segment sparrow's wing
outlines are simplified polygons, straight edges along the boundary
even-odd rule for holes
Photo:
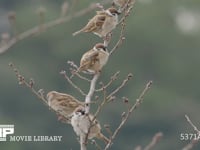
[[[73,37],[74,36],[82,32],[91,32],[96,31],[102,28],[102,24],[103,25],[106,18],[106,15],[102,12],[98,14],[91,19],[89,21],[85,27],[84,27],[80,30],[73,33]]]
[[[60,94],[62,95],[57,95],[56,101],[57,99],[57,101],[61,101],[66,100],[64,101],[71,103],[69,102],[77,103],[81,103],[81,102],[72,96],[67,94]]]
[[[106,15],[97,15],[93,17],[84,28],[83,31],[86,32],[90,32],[95,31],[99,29],[101,29],[102,25],[103,25],[106,18]]]
[[[91,50],[86,53],[85,54],[84,58],[87,62],[88,61],[96,59],[96,58],[99,54],[99,52],[98,51],[94,51],[93,49]]]
[[[101,11],[96,11],[96,14],[99,15],[105,15],[107,13],[103,10]]]
[[[98,60],[99,52],[98,51],[94,51],[93,49],[89,51],[84,54],[81,60],[80,69],[83,69],[88,67],[92,65]]]
[[[82,102],[78,100],[72,96],[68,94],[62,93],[60,93],[52,91],[53,92],[50,92],[46,95],[48,95],[47,98],[49,102],[51,107],[53,108],[57,108],[58,106],[60,107],[64,106],[62,107],[67,107],[71,106],[72,108],[75,107],[80,106],[78,105],[83,105],[83,102]]]
[[[82,62],[86,62],[84,63],[96,60],[99,55],[99,52],[97,51],[92,50],[88,51],[88,52],[84,54],[82,61]]]

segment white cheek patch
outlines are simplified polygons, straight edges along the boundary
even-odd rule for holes
[[[103,49],[99,50],[103,53],[108,53],[108,50],[106,48],[105,50]]]
[[[110,11],[106,10],[105,12],[110,16],[114,16],[113,15]]]
[[[77,116],[82,116],[82,113],[81,112],[77,112]]]
[[[98,51],[98,49],[96,47],[92,48],[96,51]]]

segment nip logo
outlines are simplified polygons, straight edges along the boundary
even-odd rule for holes
[[[14,134],[14,125],[0,125],[0,141],[6,141],[6,139],[7,135],[12,134]]]

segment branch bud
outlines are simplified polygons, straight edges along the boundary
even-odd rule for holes
[[[129,103],[129,99],[125,97],[122,97],[123,101],[125,104]]]
[[[128,75],[128,80],[130,80],[133,76],[132,72],[131,74],[130,72]]]
[[[44,98],[44,90],[43,89],[39,89],[38,92],[42,98],[43,96]]]
[[[19,85],[25,84],[24,83],[24,77],[20,75],[18,75],[18,77]]]
[[[13,63],[11,61],[9,64],[10,67],[13,67]]]
[[[33,88],[33,86],[35,83],[33,79],[31,78],[29,82],[30,89],[31,88]]]

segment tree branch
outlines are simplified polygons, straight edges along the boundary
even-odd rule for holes
[[[86,96],[86,93],[74,83],[73,82],[68,76],[67,77],[66,71],[61,71],[60,74],[63,75],[63,76],[72,86],[73,87],[78,91],[84,96]]]
[[[153,82],[151,81],[149,81],[146,85],[146,86],[142,92],[139,97],[136,101],[136,102],[129,110],[122,120],[118,127],[115,131],[111,137],[109,142],[106,146],[104,150],[108,150],[111,146],[112,145],[112,141],[113,141],[120,130],[124,125],[125,124],[132,113],[143,101],[143,98],[146,93],[150,88]]]
[[[157,133],[156,133],[152,139],[152,141],[143,149],[146,150],[151,150],[156,144],[157,146],[157,144],[163,136],[163,133],[159,132]]]
[[[193,139],[189,142],[191,143],[188,143],[184,148],[183,146],[182,150],[191,150],[200,140],[198,137],[197,139]],[[192,127],[197,134],[200,135],[200,131],[194,124],[190,119],[188,115],[185,115],[185,117],[187,121]]]
[[[183,146],[182,150],[190,150],[200,141],[198,140],[194,139],[189,142],[191,143],[188,143],[184,148]]]
[[[96,89],[95,92],[100,92],[109,87],[113,82],[113,81],[117,80],[117,79],[119,75],[120,71],[118,71],[113,75],[111,76],[110,80],[106,85],[99,89]]]
[[[137,147],[136,146],[134,150],[142,150],[142,148],[139,144]]]
[[[100,73],[98,73],[94,75],[92,80],[91,81],[90,85],[90,89],[87,95],[86,94],[85,103],[86,114],[88,114],[90,110],[90,105],[92,97],[95,91],[95,89],[96,83],[100,75]]]
[[[100,73],[96,73],[98,74],[94,74],[92,81],[91,79],[90,87],[89,91],[85,98],[85,114],[89,114],[90,110],[90,105],[92,97],[95,91],[95,89],[96,83],[100,75]],[[95,116],[91,121],[88,115],[88,119],[90,120],[90,125],[88,129],[88,131],[84,136],[84,134],[80,136],[80,144],[81,150],[86,150],[86,146],[87,142],[91,127],[93,126],[93,121],[95,120]]]
[[[21,75],[19,71],[15,66],[13,63],[9,63],[9,65],[14,72],[15,72],[16,76],[18,79],[19,85],[24,85],[30,89],[33,94],[37,96],[41,101],[42,99],[43,104],[44,104],[49,107],[49,109],[57,114],[59,114],[59,116],[62,116],[64,122],[66,123],[70,123],[71,121],[70,122],[69,118],[67,118],[61,114],[60,113],[59,111],[56,111],[49,106],[48,102],[45,98],[44,94],[44,90],[43,89],[37,90],[39,91],[35,90],[34,85],[35,84],[32,78],[31,80],[30,78],[29,82],[25,80],[25,77]]]
[[[41,26],[39,25],[35,27],[33,27],[33,28],[21,33],[16,36],[12,38],[8,41],[2,45],[0,45],[0,54],[3,54],[5,52],[17,43],[23,40],[32,36],[36,35],[41,32]],[[59,17],[59,18],[44,24],[42,24],[43,28],[46,30],[58,25],[71,21],[73,18],[77,18],[82,16],[92,11],[98,7],[93,3],[90,6],[75,13],[71,15],[69,15],[65,17]],[[102,4],[105,4],[103,5],[110,3],[109,1],[103,1]]]
[[[106,97],[108,103],[109,102],[111,101],[113,96],[122,88],[123,88],[132,77],[133,75],[130,73],[129,73],[126,79],[122,82],[120,86],[118,87]]]
[[[126,4],[123,9],[123,11],[125,11],[124,15],[119,22],[118,25],[121,24],[121,29],[119,39],[115,45],[110,52],[110,55],[112,55],[115,50],[119,48],[119,47],[123,42],[125,39],[125,35],[124,37],[126,23],[125,23],[127,18],[130,14],[132,9],[133,9],[135,2],[135,0],[128,0]]]
[[[195,126],[188,116],[189,115],[185,115],[185,117],[190,125],[193,127],[194,131],[198,134],[200,134],[200,130]]]

